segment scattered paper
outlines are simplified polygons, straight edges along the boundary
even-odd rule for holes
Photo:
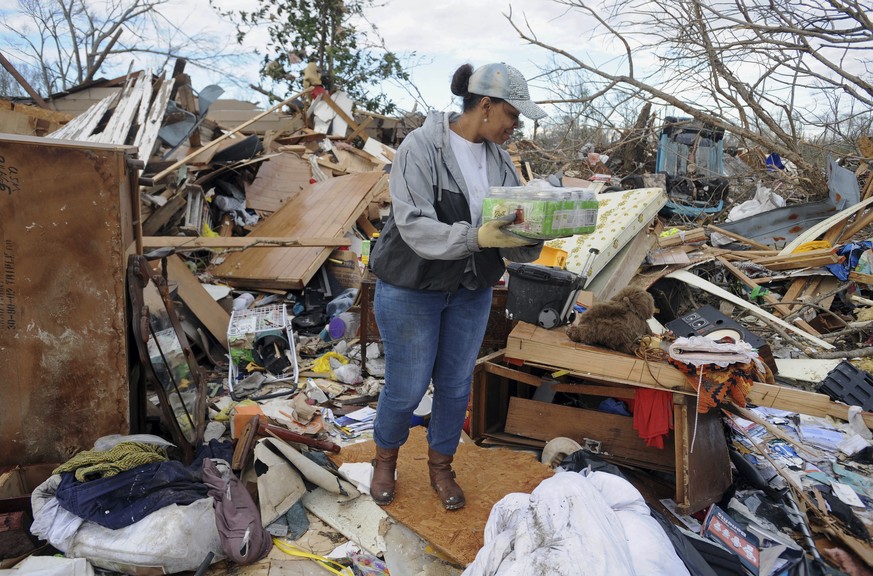
[[[831,485],[833,492],[841,501],[850,506],[862,508],[866,508],[858,495],[849,485],[834,481],[832,481]]]

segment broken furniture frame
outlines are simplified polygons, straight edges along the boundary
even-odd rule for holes
[[[169,429],[174,442],[182,452],[182,458],[186,463],[193,460],[195,448],[202,443],[206,424],[206,386],[201,377],[201,372],[175,310],[166,280],[162,273],[154,271],[145,256],[134,254],[129,257],[128,272],[128,286],[132,309],[132,330],[144,376],[157,393],[163,418]],[[156,310],[154,296],[155,291],[163,305],[163,310]]]
[[[719,413],[715,411],[695,416],[695,398],[679,392],[672,392],[674,429],[665,440],[664,449],[648,447],[633,427],[633,417],[539,401],[532,398],[541,385],[548,381],[555,392],[600,397],[634,399],[635,387],[622,385],[602,385],[584,381],[556,382],[537,374],[529,367],[509,367],[493,356],[479,363],[474,374],[471,416],[471,436],[476,443],[489,439],[540,448],[554,437],[569,437],[605,459],[620,464],[675,474],[675,500],[681,513],[693,513],[718,500],[731,484],[729,456]]]
[[[246,425],[236,444],[232,458],[232,469],[238,473],[245,470],[251,461],[256,440],[263,437],[275,437],[285,441],[303,444],[318,450],[339,454],[342,447],[328,440],[321,440],[291,431],[279,426],[272,425],[259,415],[254,415]]]

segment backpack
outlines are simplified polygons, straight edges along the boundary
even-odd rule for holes
[[[203,462],[202,471],[203,482],[209,487],[208,494],[213,497],[216,524],[223,550],[227,557],[238,564],[243,565],[254,563],[266,556],[272,548],[271,536],[262,525],[258,507],[243,485],[232,471],[230,465],[225,460],[205,458]]]

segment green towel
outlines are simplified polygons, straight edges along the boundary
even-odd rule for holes
[[[78,481],[83,482],[94,479],[113,476],[121,472],[146,464],[168,460],[162,447],[140,442],[122,442],[111,449],[104,451],[84,451],[77,454],[54,470],[53,474],[75,471],[75,476]]]

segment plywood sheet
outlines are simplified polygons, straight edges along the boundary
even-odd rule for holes
[[[398,463],[397,490],[394,502],[384,508],[389,515],[415,532],[452,561],[464,566],[472,562],[480,548],[484,545],[484,528],[494,504],[509,493],[529,493],[543,480],[553,475],[553,470],[537,461],[536,454],[497,448],[491,449],[480,448],[469,442],[460,445],[453,464],[458,482],[465,491],[466,507],[455,511],[445,511],[430,486],[427,465],[427,442],[423,426],[410,429],[409,441],[401,448]],[[337,462],[370,462],[375,455],[375,444],[371,441],[342,448],[341,454],[330,457]]]
[[[272,215],[254,227],[251,235],[263,237],[292,237],[306,238],[315,237],[342,238],[352,227],[377,192],[386,184],[387,176],[381,173],[358,173],[331,179],[306,188],[284,204]],[[227,259],[213,270],[213,274],[233,286],[254,288],[291,289],[302,290],[330,255],[332,247],[258,247],[228,255]]]
[[[257,176],[253,183],[246,188],[246,203],[248,208],[261,212],[272,213],[276,211],[285,203],[305,188],[309,187],[312,170],[309,162],[292,153],[281,153],[264,162],[259,168]]]
[[[599,203],[597,225],[594,233],[549,241],[547,245],[568,252],[566,269],[587,277],[585,288],[601,272],[610,260],[643,229],[649,225],[658,212],[667,203],[667,196],[661,188],[644,188],[628,191],[603,193],[596,195]],[[589,260],[589,252],[592,248],[599,251],[596,257]]]
[[[0,135],[0,313],[0,464],[63,462],[79,450],[90,449],[98,436],[129,432],[128,361],[125,276],[127,251],[133,240],[132,228],[130,178],[125,159],[132,148]]]
[[[508,337],[505,355],[509,358],[566,369],[593,380],[607,382],[629,384],[638,386],[682,391],[691,390],[683,373],[667,363],[642,360],[638,357],[611,351],[604,348],[589,346],[571,341],[567,335],[565,326],[549,330],[524,322],[519,322]]]

